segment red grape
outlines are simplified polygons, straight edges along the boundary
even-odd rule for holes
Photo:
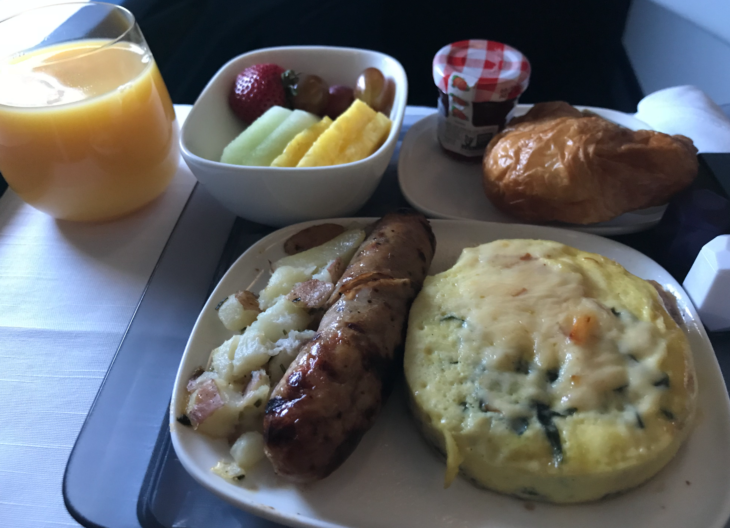
[[[347,110],[354,100],[353,89],[349,87],[340,85],[334,85],[329,88],[329,97],[327,106],[324,112],[324,114],[334,120],[340,115]]]
[[[389,116],[393,105],[395,93],[395,83],[392,79],[388,78],[386,81],[386,85],[377,104],[380,106],[379,111],[388,116]]]
[[[354,96],[367,104],[372,108],[376,110],[376,101],[382,90],[385,84],[385,79],[381,71],[375,68],[367,68],[358,77],[354,91]]]
[[[366,103],[375,110],[388,114],[392,106],[395,92],[395,86],[393,81],[384,77],[381,71],[375,68],[366,68],[358,78],[354,92],[355,97]]]
[[[295,109],[300,109],[318,115],[323,115],[328,104],[329,94],[328,84],[321,78],[315,75],[305,75],[300,77],[293,90],[292,104]]]

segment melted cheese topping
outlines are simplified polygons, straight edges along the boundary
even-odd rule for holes
[[[635,462],[634,451],[672,446],[673,435],[688,420],[693,408],[694,385],[686,387],[691,371],[686,338],[664,309],[653,287],[608,259],[553,242],[528,240],[509,240],[465,250],[454,268],[434,277],[429,277],[411,312],[405,364],[417,416],[426,421],[437,445],[444,436],[449,458],[456,457],[450,438],[462,452],[487,451],[484,457],[492,463],[506,464],[530,471],[577,475],[595,470],[610,471],[613,466],[629,467]],[[451,474],[461,462],[449,461]]]
[[[546,402],[555,412],[598,411],[613,408],[635,407],[641,412],[657,411],[663,387],[654,385],[665,377],[659,367],[666,354],[666,339],[651,322],[638,320],[616,297],[598,300],[586,296],[588,287],[580,270],[582,263],[568,263],[542,257],[551,255],[549,246],[522,252],[519,244],[507,255],[494,246],[485,251],[466,250],[458,269],[471,268],[454,287],[454,291],[444,303],[440,322],[450,327],[458,342],[455,353],[461,371],[467,374],[475,389],[467,403],[489,407],[509,418],[531,416],[533,401]],[[475,303],[474,298],[489,301]]]

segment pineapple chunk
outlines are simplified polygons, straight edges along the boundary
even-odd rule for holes
[[[348,146],[361,136],[362,132],[369,122],[376,118],[376,112],[365,103],[356,99],[348,109],[336,119],[333,123],[314,143],[298,164],[297,167],[305,167],[326,166],[338,164]]]
[[[375,118],[366,125],[362,132],[361,136],[353,141],[347,148],[336,164],[350,163],[364,159],[374,153],[384,142],[390,132],[391,124],[391,120],[383,114],[378,112]]]
[[[329,128],[333,121],[326,115],[323,119],[301,132],[289,142],[282,154],[277,157],[270,165],[274,167],[296,167],[299,162],[322,133]]]

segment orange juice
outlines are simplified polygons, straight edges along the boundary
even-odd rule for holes
[[[0,62],[0,171],[13,189],[29,204],[57,218],[73,220],[102,220],[116,217],[141,207],[159,195],[169,183],[179,165],[178,129],[171,101],[158,69],[150,53],[136,44],[106,40],[82,40],[67,44],[45,48]]]

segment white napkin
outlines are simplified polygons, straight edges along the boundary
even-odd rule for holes
[[[669,134],[682,134],[692,139],[699,152],[730,153],[730,121],[716,103],[700,89],[694,86],[687,85],[664,89],[653,93],[647,96],[639,102],[636,118],[648,124],[655,130]]]

